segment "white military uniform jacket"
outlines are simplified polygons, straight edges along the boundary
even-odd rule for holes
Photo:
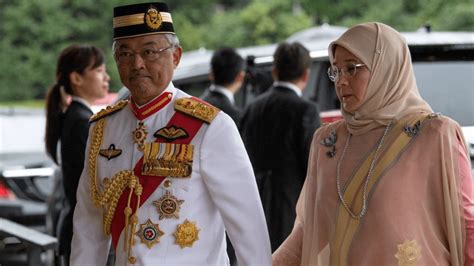
[[[116,265],[131,265],[129,258],[133,257],[134,265],[228,265],[229,261],[226,252],[225,230],[227,232],[235,249],[239,265],[271,265],[271,254],[268,233],[255,179],[249,159],[237,129],[230,117],[223,112],[219,112],[212,122],[203,124],[190,143],[194,146],[191,178],[175,178],[168,176],[161,183],[143,203],[137,212],[138,220],[133,233],[122,230],[116,242]],[[104,190],[104,178],[110,178],[123,170],[132,170],[143,155],[134,142],[132,133],[140,123],[129,104],[116,112],[100,119],[105,121],[100,150],[110,151],[112,143],[116,151],[121,150],[120,154],[113,158],[91,154],[91,144],[97,121],[92,124],[90,129],[84,170],[81,176],[77,194],[77,203],[74,215],[74,232],[72,244],[71,265],[105,265],[112,237],[103,230],[104,208],[95,206],[91,192],[92,186],[89,171],[91,162],[96,162],[95,181],[99,192]],[[178,98],[191,97],[170,84],[164,93],[171,93],[171,101],[159,110],[141,120],[148,132],[145,143],[155,142],[154,132],[166,126],[170,119],[175,113],[174,103]],[[167,191],[180,202],[179,218],[173,217],[160,219],[160,214],[153,202],[160,201]],[[179,226],[184,224],[193,225],[187,229],[182,229],[180,233],[186,235],[197,233],[197,237],[186,246],[180,244],[176,236]],[[144,239],[149,232],[142,232],[146,227],[154,226],[155,230]],[[133,241],[131,246],[125,238],[126,233],[129,239],[132,234]],[[123,216],[124,210],[117,208],[115,211]],[[145,244],[153,242],[150,248]],[[155,236],[161,231],[163,236]]]

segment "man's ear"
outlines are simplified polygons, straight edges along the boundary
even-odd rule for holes
[[[309,67],[304,73],[302,77],[302,79],[304,82],[308,82],[308,81],[310,77],[310,71],[311,71]]]
[[[241,71],[236,77],[236,81],[243,82],[245,78],[245,71]]]
[[[275,67],[273,67],[272,70],[272,77],[274,81],[278,80],[278,75],[277,71]]]
[[[182,54],[182,48],[183,47],[179,46],[175,48],[173,54],[173,58],[174,68],[176,69],[180,62],[180,61]]]

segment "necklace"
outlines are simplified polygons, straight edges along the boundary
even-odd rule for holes
[[[357,215],[351,210],[346,202],[343,197],[343,194],[341,190],[340,179],[340,166],[342,162],[348,147],[352,134],[349,133],[348,137],[347,137],[343,151],[337,165],[336,172],[336,183],[338,195],[344,207],[348,212],[352,218],[357,219],[361,219],[366,214],[367,210],[367,187],[375,165],[378,158],[378,154],[380,150],[383,145],[384,140],[388,132],[391,125],[391,121],[386,127],[378,145],[371,163],[367,176],[365,180],[363,192],[363,205],[360,213]]]

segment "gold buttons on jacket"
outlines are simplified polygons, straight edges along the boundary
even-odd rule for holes
[[[171,180],[167,179],[163,182],[163,187],[167,189],[171,188],[172,184]]]

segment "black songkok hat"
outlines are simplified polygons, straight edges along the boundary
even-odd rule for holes
[[[174,34],[173,24],[171,16],[168,6],[164,3],[158,2],[150,3],[135,4],[115,7],[114,10],[113,24],[114,30],[114,40],[145,35],[169,33]]]

